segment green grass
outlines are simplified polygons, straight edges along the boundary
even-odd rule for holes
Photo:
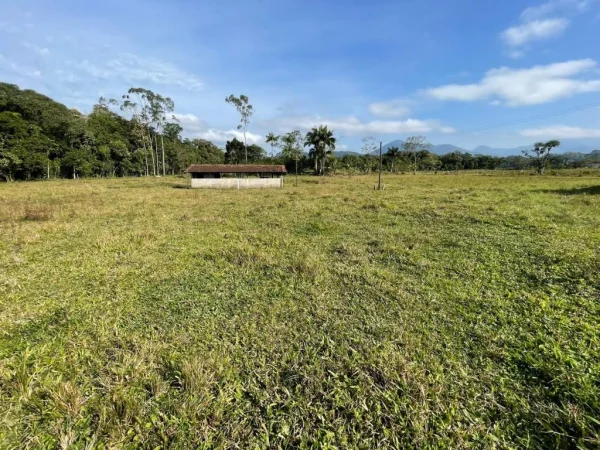
[[[600,444],[600,177],[589,173],[582,177],[450,175],[385,176],[386,191],[372,191],[376,177],[302,178],[297,188],[289,176],[284,190],[214,191],[184,189],[189,182],[181,178],[60,181],[0,184],[0,449],[42,448],[203,448],[597,448]]]

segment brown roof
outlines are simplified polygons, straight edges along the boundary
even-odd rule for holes
[[[227,164],[216,164],[210,165],[196,164],[188,167],[185,171],[185,173],[271,173],[286,174],[287,172],[285,166],[281,165],[247,165],[241,164],[237,165]]]

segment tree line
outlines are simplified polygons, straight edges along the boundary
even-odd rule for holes
[[[600,165],[600,149],[587,155],[578,153],[555,154],[551,152],[561,144],[555,140],[535,144],[531,150],[524,151],[522,155],[499,157],[484,155],[473,155],[467,152],[457,151],[442,155],[438,155],[430,151],[431,146],[423,136],[413,136],[406,139],[400,147],[389,147],[382,156],[382,167],[384,171],[392,173],[415,173],[419,171],[436,172],[440,171],[479,170],[534,170],[542,175],[547,168],[554,169],[576,168]],[[312,172],[317,175],[332,174],[367,174],[379,170],[378,146],[375,138],[369,136],[362,139],[362,153],[348,152],[335,152],[336,140],[332,133],[325,125],[314,128],[303,137],[302,133],[296,130],[280,136],[270,133],[266,136],[266,142],[272,146],[271,154],[283,159],[282,163],[286,164],[288,170],[298,170],[302,173]],[[308,153],[303,152],[302,147],[310,147]],[[275,148],[280,148],[282,152],[276,153]]]
[[[190,164],[250,163],[285,164],[289,172],[321,175],[341,173],[356,174],[378,171],[377,143],[373,137],[363,138],[362,154],[337,152],[334,131],[325,126],[316,126],[305,134],[296,129],[279,136],[270,132],[266,137],[269,154],[260,145],[247,145],[247,132],[254,110],[247,96],[229,96],[224,101],[234,106],[240,115],[239,129],[243,135],[244,143],[235,138],[227,142],[223,150],[208,140],[182,138],[183,129],[174,114],[175,104],[171,99],[143,88],[131,88],[118,99],[99,99],[89,114],[83,114],[32,90],[22,90],[15,85],[0,82],[0,181],[63,178],[129,176],[153,176],[182,173]],[[435,171],[514,169],[524,170],[533,168],[541,172],[546,168],[568,168],[600,163],[600,150],[589,155],[573,154],[554,155],[550,152],[559,145],[558,141],[536,144],[528,155],[501,157],[455,152],[440,156],[429,152],[430,146],[422,136],[407,138],[401,148],[388,148],[383,158],[383,170],[395,173]]]
[[[185,139],[181,137],[182,128],[171,113],[175,106],[172,100],[142,88],[132,88],[118,100],[100,98],[89,114],[85,115],[32,90],[22,90],[14,85],[0,82],[0,180],[6,181],[51,178],[72,178],[98,176],[133,176],[179,174],[189,165],[195,163],[224,163],[226,154],[211,142],[201,139]]]

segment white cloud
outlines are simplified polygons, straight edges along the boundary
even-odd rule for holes
[[[568,13],[572,11],[579,12],[585,11],[590,2],[589,0],[552,0],[537,6],[529,7],[522,12],[520,16],[521,20],[526,21],[531,21],[548,16],[548,15],[558,13]]]
[[[50,50],[48,48],[44,47],[40,47],[36,45],[32,44],[28,42],[22,42],[21,44],[28,49],[42,56],[46,56],[46,55],[50,54]]]
[[[457,131],[455,128],[448,126],[443,126],[438,130],[442,133],[447,134],[452,134],[456,132]]]
[[[189,113],[175,113],[172,115],[176,118],[183,129],[183,133],[190,137],[199,137],[198,135],[205,132],[209,129],[208,123],[202,120],[193,114]]]
[[[451,100],[468,102],[487,99],[500,100],[510,106],[516,106],[541,104],[572,96],[576,94],[600,91],[600,79],[589,79],[573,78],[587,72],[591,72],[596,66],[596,62],[591,59],[582,59],[523,69],[513,69],[505,67],[490,70],[479,83],[462,85],[456,84],[446,85],[427,90],[426,94],[439,100]]]
[[[194,114],[188,113],[174,113],[173,116],[175,116],[179,121],[182,127],[186,125],[191,126],[195,126],[197,127],[199,125],[203,126],[204,122],[196,116]]]
[[[587,129],[578,127],[574,127],[562,125],[558,125],[544,128],[530,129],[523,130],[520,134],[523,136],[548,139],[555,139],[560,138],[571,139],[594,138],[600,138],[600,129]]]
[[[221,130],[212,128],[203,132],[197,133],[196,137],[215,142],[225,142],[236,138],[244,143],[244,136],[242,132],[238,130]],[[262,136],[248,132],[247,131],[246,136],[247,143],[250,145],[262,143],[264,140]]]
[[[315,126],[324,125],[338,133],[360,136],[370,134],[393,134],[439,132],[446,133],[452,133],[456,131],[453,128],[443,125],[436,121],[425,121],[416,119],[394,120],[377,120],[368,122],[364,122],[356,117],[352,116],[336,119],[330,119],[317,116],[290,116],[279,118],[269,122],[267,126],[278,128],[282,133],[286,130],[295,129],[308,130]]]
[[[174,115],[178,120],[183,129],[183,134],[192,138],[199,138],[215,142],[222,143],[236,138],[243,142],[244,139],[243,132],[235,129],[225,130],[209,127],[207,123],[193,114],[187,113],[175,113]],[[263,136],[249,132],[246,132],[247,144],[258,144],[264,142]]]
[[[531,42],[549,39],[561,35],[569,25],[568,17],[585,11],[590,3],[598,0],[550,0],[545,3],[527,8],[520,15],[520,24],[511,27],[503,31],[500,35],[502,39],[511,49],[507,55],[515,60],[523,57],[527,48],[522,48]]]
[[[502,32],[501,36],[507,45],[516,47],[521,46],[531,41],[547,39],[561,34],[567,27],[570,22],[566,19],[547,19],[543,20],[537,20],[509,28]]]
[[[117,57],[111,60],[99,63],[90,61],[86,59],[79,62],[69,62],[68,65],[74,69],[98,79],[106,80],[117,79],[131,83],[153,83],[159,85],[165,85],[178,86],[190,91],[198,91],[202,89],[203,83],[198,77],[194,75],[181,70],[169,63],[152,58],[146,58],[128,53],[119,53]]]
[[[370,104],[368,108],[371,113],[376,116],[385,117],[402,117],[406,116],[410,113],[410,109],[406,100],[399,99],[386,102],[379,102]]]

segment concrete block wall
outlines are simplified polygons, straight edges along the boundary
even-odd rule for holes
[[[204,178],[191,178],[191,188],[233,189],[241,189],[264,188],[283,188],[283,178],[220,178],[216,179]]]

